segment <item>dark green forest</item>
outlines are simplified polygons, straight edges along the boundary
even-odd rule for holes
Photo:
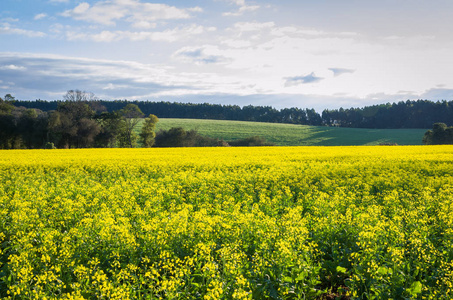
[[[294,107],[290,108],[277,109],[270,106],[255,106],[249,105],[241,107],[237,105],[226,105],[203,103],[199,104],[191,103],[140,101],[117,100],[113,101],[99,100],[91,100],[91,106],[99,111],[113,112],[122,109],[128,104],[136,104],[145,115],[153,114],[161,118],[211,119],[220,120],[254,121],[259,122],[284,123],[319,126],[323,125],[356,128],[393,129],[410,128],[431,128],[435,122],[441,122],[453,127],[453,101],[447,101],[411,100],[355,108],[326,109],[320,113],[308,108],[303,109]],[[14,99],[8,102],[17,107],[32,108],[47,112],[57,109],[59,104],[66,100],[46,101],[42,100],[28,101]]]
[[[425,134],[424,144],[450,144],[451,127],[453,123],[453,101],[436,101],[422,100],[393,103],[346,109],[325,110],[320,114],[313,109],[290,108],[278,109],[268,106],[252,106],[224,105],[204,103],[200,104],[188,103],[116,100],[112,101],[98,100],[93,94],[71,89],[62,100],[50,101],[38,100],[32,101],[18,100],[9,94],[5,95],[4,99],[0,98],[0,149],[41,148],[130,147],[142,146],[146,147],[157,146],[163,147],[174,146],[221,146],[229,143],[200,136],[196,132],[175,128],[170,131],[155,133],[155,125],[159,118],[212,119],[294,124],[320,126],[333,126],[355,128],[388,129],[417,128],[434,128]],[[258,137],[239,142],[240,145],[269,145]],[[138,135],[136,128],[141,118],[145,118],[144,125]],[[235,145],[237,141],[229,144]]]

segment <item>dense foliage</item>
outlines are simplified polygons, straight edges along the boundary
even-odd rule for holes
[[[453,146],[376,147],[305,147],[128,149],[21,150],[1,151],[0,159],[0,297],[7,299],[308,299],[343,296],[353,299],[453,299],[453,217],[452,178]]]
[[[325,124],[344,127],[367,128],[431,128],[435,122],[443,122],[453,126],[453,101],[442,101],[434,102],[426,100],[411,101],[407,100],[406,102],[390,103],[379,105],[368,106],[363,108],[356,108],[333,110],[324,110],[322,114],[322,118]]]
[[[326,109],[320,114],[313,109],[287,108],[279,110],[269,106],[255,106],[249,105],[242,107],[235,105],[180,103],[141,101],[128,101],[124,100],[110,101],[97,100],[92,103],[99,107],[103,107],[110,112],[119,110],[130,103],[137,105],[146,115],[154,114],[161,118],[178,118],[201,119],[232,120],[313,125],[323,125],[358,128],[420,128],[424,129],[431,128],[434,123],[441,122],[453,127],[453,101],[442,101],[434,102],[426,100],[406,101],[355,108]],[[55,110],[61,101],[53,101],[49,102],[40,100],[34,101],[14,101],[13,105],[39,109],[43,111]]]
[[[168,130],[161,130],[157,133],[155,141],[155,146],[158,147],[205,147],[224,146],[229,145],[224,141],[212,138],[202,136],[195,130],[186,130],[181,127],[173,127]]]
[[[435,123],[432,130],[428,130],[425,134],[423,138],[423,143],[427,145],[453,144],[453,126],[449,127],[444,123]]]
[[[69,91],[64,102],[59,102],[55,110],[45,112],[35,108],[16,107],[13,100],[4,101],[0,97],[0,149],[20,149],[25,148],[29,149],[46,148],[94,148],[111,147],[134,148],[138,146],[147,147],[183,147],[206,146],[229,146],[224,141],[202,136],[194,130],[187,131],[182,128],[172,128],[166,131],[162,129],[156,137],[155,126],[159,119],[156,115],[151,114],[143,120],[144,114],[136,104],[126,102],[121,109],[110,112],[97,100],[89,99],[90,94],[79,91]],[[270,145],[262,138],[254,137],[248,142],[243,140],[233,142],[239,145],[246,144],[256,146],[260,144],[251,140],[260,138],[262,145]]]
[[[187,130],[181,127],[173,127],[168,130],[161,130],[157,133],[155,147],[206,147],[229,146],[275,146],[275,143],[267,142],[265,139],[258,136],[253,136],[245,138],[228,141],[221,140],[200,135],[195,129]]]
[[[66,148],[111,147],[136,147],[139,142],[146,147],[152,146],[155,135],[153,130],[158,119],[155,115],[150,114],[145,120],[145,125],[140,133],[136,134],[136,128],[144,114],[137,105],[130,103],[126,104],[121,110],[109,112],[97,102],[88,98],[86,93],[78,91],[69,91],[65,101],[59,102],[56,110],[45,112],[35,108],[15,107],[12,101],[5,101],[0,98],[0,149],[15,149],[26,148],[30,149],[47,147]]]

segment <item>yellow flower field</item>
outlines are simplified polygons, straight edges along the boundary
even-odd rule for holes
[[[453,299],[453,146],[295,147],[132,149],[25,150],[0,151],[0,298],[13,299],[320,299],[327,297],[342,296],[351,299]]]

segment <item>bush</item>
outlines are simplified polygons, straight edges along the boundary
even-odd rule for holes
[[[209,147],[226,146],[230,146],[225,141],[203,136],[199,134],[196,130],[189,130],[187,131],[180,127],[174,127],[167,130],[161,130],[156,134],[155,143],[155,147]]]
[[[270,142],[267,142],[265,139],[258,136],[254,136],[243,139],[236,140],[232,141],[230,141],[227,143],[231,146],[275,146],[275,144]]]
[[[46,143],[44,148],[47,149],[56,149],[55,145],[53,144],[55,143],[49,142]]]
[[[453,144],[453,127],[449,127],[444,123],[435,123],[432,130],[428,130],[425,134],[423,138],[423,143],[426,145]]]

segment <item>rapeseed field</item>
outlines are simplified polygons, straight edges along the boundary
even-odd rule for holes
[[[244,148],[106,149],[0,151],[0,297],[7,299],[336,299],[453,299],[453,146],[366,146],[360,147],[278,147]]]

